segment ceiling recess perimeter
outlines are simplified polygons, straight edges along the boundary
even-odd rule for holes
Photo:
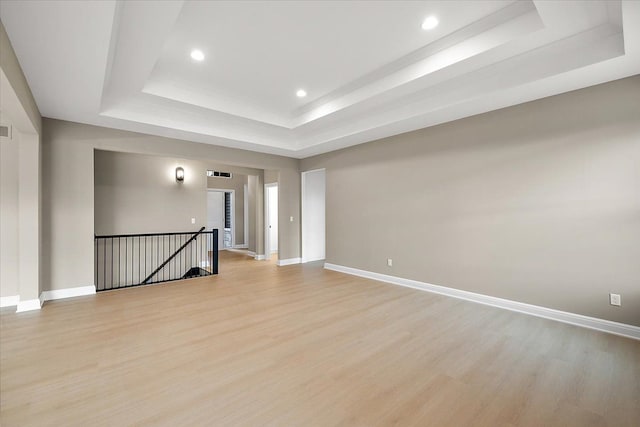
[[[640,73],[640,2],[624,1],[428,1],[288,2],[232,1],[59,2],[55,1],[1,2],[0,15],[43,116],[301,158]],[[437,17],[438,25],[429,31],[421,28],[426,17]],[[295,96],[302,88],[307,96]]]

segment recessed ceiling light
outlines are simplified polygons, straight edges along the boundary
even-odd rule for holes
[[[296,96],[300,98],[306,97],[307,93],[305,90],[301,89],[300,89],[296,92]]]
[[[434,16],[429,16],[423,21],[422,25],[422,29],[425,30],[429,30],[433,29],[438,26],[439,22],[439,20]]]
[[[205,57],[203,52],[201,50],[195,49],[191,51],[191,58],[197,61],[203,61]]]

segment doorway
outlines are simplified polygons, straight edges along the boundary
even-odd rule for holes
[[[278,251],[278,184],[265,184],[265,256],[268,260],[272,254],[276,254]]]
[[[302,263],[307,262],[325,259],[325,202],[326,178],[325,169],[320,169],[304,172],[302,172],[301,180],[302,194]]]
[[[208,189],[207,196],[207,230],[218,229],[218,246],[219,250],[232,249],[235,243],[234,230],[234,190],[220,189]]]

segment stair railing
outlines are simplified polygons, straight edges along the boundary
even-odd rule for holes
[[[195,232],[183,232],[107,235],[95,236],[95,253],[96,257],[95,270],[96,290],[101,291],[177,280],[214,274],[218,274],[218,229],[206,231],[204,226]]]

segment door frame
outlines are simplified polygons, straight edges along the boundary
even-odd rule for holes
[[[221,248],[219,244],[219,250],[225,250],[229,249],[234,248],[235,244],[235,189],[211,188],[207,188],[207,192],[214,192],[231,193],[231,222],[230,220],[231,228],[231,235],[232,239],[230,248],[225,248],[223,244]],[[223,235],[222,240],[224,243],[224,227],[221,231]],[[224,205],[223,208],[224,211]],[[207,214],[208,217],[208,211]]]
[[[270,216],[269,213],[269,188],[276,187],[278,194],[278,201],[280,197],[279,192],[278,182],[274,183],[264,184],[264,228],[265,234],[264,245],[265,259],[267,260],[271,258],[269,223]],[[279,256],[280,230],[278,226],[278,258]],[[278,211],[278,217],[280,214],[279,209]]]

